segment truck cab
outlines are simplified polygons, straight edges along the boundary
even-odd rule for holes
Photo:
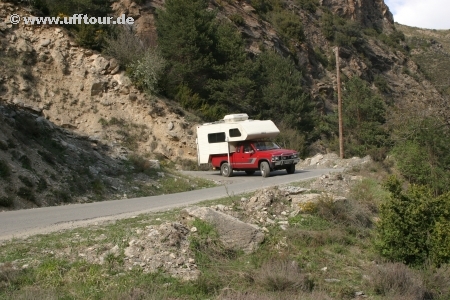
[[[299,161],[298,153],[293,150],[283,149],[273,142],[261,140],[257,140],[253,141],[246,141],[238,143],[235,147],[235,152],[231,153],[228,160],[228,155],[219,154],[211,156],[211,164],[216,169],[220,169],[222,176],[232,176],[233,171],[244,171],[248,174],[251,175],[260,169],[262,177],[268,177],[272,170],[286,169],[287,173],[291,174],[295,173],[295,166]]]

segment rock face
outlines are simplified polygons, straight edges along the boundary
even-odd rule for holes
[[[78,46],[69,32],[65,29],[52,26],[26,26],[21,23],[13,26],[0,21],[0,46],[0,55],[5,55],[11,59],[20,56],[27,60],[16,65],[11,63],[3,68],[0,77],[0,103],[12,104],[39,113],[55,125],[70,129],[79,136],[95,136],[96,140],[105,144],[118,143],[128,148],[123,141],[129,136],[138,137],[133,149],[127,149],[138,154],[149,153],[161,155],[171,159],[195,159],[195,139],[192,134],[196,124],[190,124],[180,115],[170,110],[167,104],[155,97],[151,103],[146,94],[136,89],[127,75],[120,67],[117,60]],[[124,1],[120,7],[120,2],[114,2],[118,12],[131,13],[135,19],[154,12],[157,1],[152,1],[151,5],[141,10],[134,1]],[[6,20],[13,13],[29,17],[31,12],[23,6],[0,2],[0,20]],[[118,126],[122,128],[134,128],[134,132],[122,130],[123,134],[118,134]],[[158,106],[158,114],[151,113],[154,106]],[[169,123],[172,128],[169,138],[167,131]],[[110,121],[117,125],[107,127]],[[142,33],[151,29],[141,28]],[[18,74],[28,74],[23,77]]]
[[[320,0],[321,5],[330,8],[332,12],[346,18],[348,18],[358,22],[366,27],[377,27],[381,29],[392,29],[394,24],[393,16],[388,7],[383,0]]]
[[[195,217],[214,225],[225,247],[232,250],[242,250],[247,253],[250,253],[257,249],[260,243],[262,243],[264,239],[264,233],[255,225],[245,223],[236,218],[221,212],[213,210],[212,208],[204,207],[191,207],[183,210],[184,217]]]

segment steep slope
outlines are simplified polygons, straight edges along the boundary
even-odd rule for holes
[[[334,68],[334,49],[336,44],[341,44],[340,57],[340,70],[347,78],[356,75],[371,83],[374,90],[378,90],[388,102],[400,105],[411,103],[420,107],[426,106],[430,99],[442,99],[440,93],[421,71],[408,52],[406,43],[394,38],[397,33],[392,14],[383,0],[365,1],[323,0],[319,1],[278,1],[282,7],[282,14],[293,14],[300,20],[304,36],[303,40],[284,36],[282,25],[276,25],[277,19],[260,7],[260,1],[210,1],[210,8],[218,10],[218,17],[235,24],[245,41],[247,51],[257,56],[264,49],[271,49],[287,57],[292,57],[305,78],[304,87],[308,89],[315,101],[319,114],[326,114],[333,110],[336,102],[336,76]],[[147,1],[141,6],[129,1],[119,1],[114,6],[118,13],[130,13],[137,19],[137,32],[142,36],[156,36],[155,21],[155,11],[163,5],[160,1]],[[325,35],[326,19],[328,12],[339,18],[330,28],[349,38],[350,42],[332,41]],[[383,86],[375,85],[375,79]]]
[[[404,33],[407,38],[407,42],[411,50],[411,58],[420,66],[421,70],[425,73],[427,78],[436,86],[441,93],[448,97],[450,94],[450,83],[449,79],[450,75],[450,30],[436,30],[413,27],[399,24],[395,24],[396,28]]]
[[[150,100],[132,85],[130,79],[118,68],[117,61],[102,56],[90,50],[79,47],[67,30],[54,26],[26,26],[21,23],[16,25],[2,23],[0,39],[3,56],[0,60],[3,69],[0,98],[4,102],[31,109],[36,113],[41,114],[48,120],[58,126],[69,129],[75,133],[90,137],[97,140],[114,141],[120,144],[130,137],[125,134],[104,129],[105,122],[117,120],[124,127],[140,128],[135,137],[136,141],[130,148],[142,153],[151,151],[172,158],[179,157],[193,158],[196,153],[193,153],[195,140],[192,134],[191,124],[177,114],[170,112],[165,104],[157,99]],[[22,16],[30,15],[27,9],[7,3],[0,3],[0,17],[8,22],[10,14],[16,13]]]

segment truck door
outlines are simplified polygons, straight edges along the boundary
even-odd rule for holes
[[[256,158],[255,151],[252,147],[250,143],[244,143],[246,144],[241,144],[238,149],[239,149],[239,153],[235,153],[237,158],[234,165],[235,168],[243,168],[241,169],[250,168],[255,168],[256,166]]]

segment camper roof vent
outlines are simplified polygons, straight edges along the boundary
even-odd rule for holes
[[[242,114],[236,114],[226,115],[223,120],[224,120],[225,123],[229,123],[243,121],[248,120],[248,115],[244,113],[240,113]]]

